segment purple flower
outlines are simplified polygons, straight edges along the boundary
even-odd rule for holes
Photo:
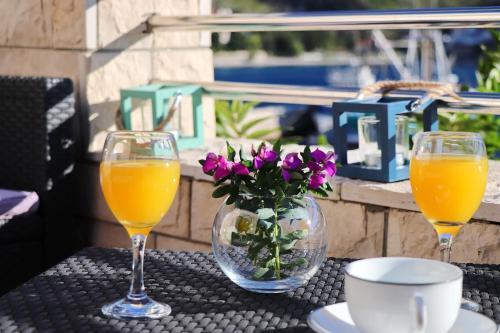
[[[233,166],[234,163],[226,160],[223,156],[219,155],[218,158],[218,165],[216,170],[214,174],[214,179],[218,181],[219,180],[230,175],[232,170]]]
[[[283,161],[282,168],[288,170],[294,170],[298,168],[301,164],[302,162],[303,161],[299,158],[298,153],[290,153],[286,155],[284,160]]]
[[[318,172],[323,171],[323,167],[318,163],[311,161],[310,160],[307,164],[307,166],[311,172]]]
[[[265,163],[266,162],[272,162],[276,160],[278,156],[277,152],[274,151],[270,149],[267,149],[267,147],[263,145],[257,153],[252,147],[252,154],[254,157],[254,165],[255,169],[260,169]]]
[[[282,168],[282,175],[283,179],[287,182],[289,182],[291,177],[289,171],[286,169]]]
[[[295,170],[301,166],[302,162],[303,161],[299,158],[298,153],[290,153],[286,155],[281,167],[282,169],[282,176],[285,181],[289,183],[291,176],[289,171],[291,170]]]
[[[218,165],[218,158],[216,154],[212,153],[208,153],[205,160],[203,164],[203,171],[204,173],[208,173],[216,169]]]
[[[309,189],[313,189],[314,190],[319,188],[326,182],[326,178],[324,174],[322,173],[314,173],[310,178],[309,184],[308,185]]]
[[[336,174],[337,168],[336,170],[336,165],[335,163],[331,161],[327,161],[324,165],[324,170],[328,175],[328,176],[332,177]]]
[[[314,161],[308,162],[308,168],[314,173],[325,171],[328,176],[333,177],[336,173],[336,166],[333,160],[335,159],[335,154],[331,151],[327,153],[317,149],[310,154]]]
[[[250,172],[248,168],[246,166],[239,162],[238,162],[233,165],[233,170],[236,175],[242,175],[240,176],[248,175]]]
[[[311,157],[317,162],[320,163],[324,163],[330,160],[335,157],[335,156],[334,152],[331,151],[327,153],[324,152],[319,149],[317,149],[311,153]]]

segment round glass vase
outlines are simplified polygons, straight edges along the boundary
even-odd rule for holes
[[[327,247],[328,235],[325,220],[321,209],[314,198],[310,196],[292,196],[279,199],[240,194],[235,202],[227,205],[227,199],[220,207],[214,222],[212,232],[212,246],[214,255],[223,272],[235,283],[239,286],[250,291],[262,293],[281,293],[295,289],[304,284],[314,275],[325,258]]]

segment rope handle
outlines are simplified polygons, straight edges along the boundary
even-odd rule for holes
[[[181,92],[177,91],[173,96],[174,100],[169,109],[167,114],[157,126],[152,130],[157,131],[162,131],[165,127],[171,120],[177,110],[178,110],[183,97]],[[123,119],[120,107],[119,106],[115,112],[115,124],[118,130],[124,130]]]
[[[424,81],[381,81],[370,85],[369,85],[361,89],[356,97],[358,99],[362,99],[379,91],[383,94],[393,90],[403,89],[422,90],[426,90],[426,95],[430,98],[439,99],[444,96],[447,95],[460,102],[464,102],[466,101],[455,92],[455,85],[447,83]]]

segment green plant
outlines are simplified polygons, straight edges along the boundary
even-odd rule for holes
[[[231,102],[218,100],[220,101],[216,101],[215,109],[216,119],[216,135],[220,137],[231,138],[238,138],[261,139],[265,138],[271,135],[280,133],[280,128],[266,128],[256,129],[256,127],[265,121],[272,118],[272,116],[261,117],[253,119],[247,120],[246,119],[250,110],[258,103],[254,102],[242,102],[235,100]]]
[[[456,113],[454,114],[442,113],[440,116],[440,129],[451,131],[463,131],[478,132],[482,134],[487,150],[489,159],[500,159],[500,117],[497,115],[480,115]],[[476,74],[478,82],[477,90],[483,92],[500,92],[500,31],[490,30],[494,41],[494,45],[490,50],[482,45],[483,54],[480,60]]]
[[[500,31],[490,30],[492,36],[494,41],[494,46],[489,50],[484,44],[481,47],[483,54],[479,63],[478,70],[476,73],[478,84],[477,90],[484,92],[500,92]]]
[[[257,216],[256,224],[252,227],[252,220],[246,218],[239,220],[236,226],[236,230],[231,233],[231,245],[239,247],[247,247],[247,256],[255,267],[254,278],[265,280],[286,278],[283,270],[307,264],[307,259],[303,257],[288,261],[283,259],[283,255],[291,253],[296,242],[306,237],[308,230],[302,229],[286,233],[278,221],[291,216],[302,216],[305,205],[303,196],[309,192],[325,197],[333,190],[326,178],[336,174],[335,156],[333,152],[324,152],[319,149],[312,151],[307,145],[302,152],[289,153],[282,159],[281,143],[277,141],[271,149],[262,142],[256,150],[252,149],[251,157],[246,157],[241,148],[239,153],[227,142],[227,157],[213,153],[208,153],[205,159],[200,160],[204,173],[214,177],[216,187],[212,195],[215,198],[228,196],[224,204],[233,204],[240,209],[250,212],[255,212]]]

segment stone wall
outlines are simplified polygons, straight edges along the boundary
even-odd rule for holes
[[[144,34],[144,22],[148,15],[155,13],[163,15],[195,15],[210,13],[210,0],[22,0],[18,1],[0,0],[0,75],[59,76],[72,78],[78,93],[78,104],[84,119],[83,124],[87,125],[86,119],[90,120],[88,129],[82,131],[89,133],[89,151],[101,150],[106,131],[114,129],[114,112],[118,104],[120,89],[147,83],[152,79],[209,81],[213,80],[212,51],[204,33],[194,32],[159,32]],[[215,134],[213,102],[205,98],[204,103],[205,125],[208,138]]]
[[[330,246],[327,255],[338,257],[360,258],[382,256],[408,256],[432,258],[438,258],[437,237],[431,225],[425,220],[413,201],[408,182],[385,184],[340,178],[332,182],[335,192],[326,199],[317,199],[327,220]],[[151,248],[210,251],[211,233],[212,223],[222,199],[210,198],[213,188],[209,178],[203,175],[195,162],[205,154],[204,150],[181,153],[182,171],[183,175],[180,188],[175,201],[167,215],[159,225],[154,228],[148,244]],[[488,189],[483,203],[472,221],[465,226],[456,240],[452,254],[452,260],[460,262],[489,263],[500,263],[500,163],[491,161]],[[129,247],[129,241],[125,231],[116,221],[104,202],[98,182],[98,165],[96,161],[80,165],[78,170],[82,191],[81,205],[77,213],[80,218],[92,223],[91,241],[93,245],[108,247]],[[223,140],[210,145],[212,151],[217,151]]]

